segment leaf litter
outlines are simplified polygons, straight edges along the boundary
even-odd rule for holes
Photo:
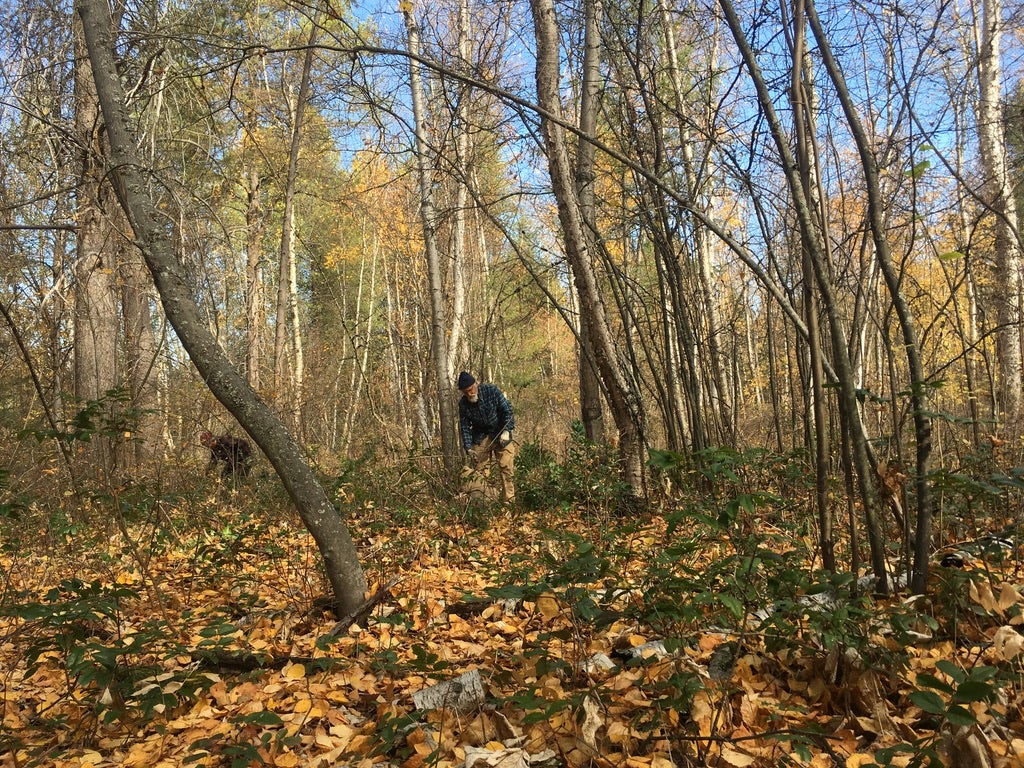
[[[324,610],[317,552],[299,525],[278,522],[176,538],[139,564],[116,534],[90,553],[3,553],[7,584],[0,624],[0,683],[3,695],[0,766],[113,766],[399,766],[663,768],[688,765],[734,766],[910,764],[928,754],[954,766],[1024,766],[1024,725],[1021,714],[1022,596],[1015,572],[990,566],[958,576],[960,606],[955,625],[899,635],[890,616],[934,616],[950,608],[940,597],[880,599],[863,621],[864,643],[809,630],[803,603],[789,620],[747,621],[760,606],[713,598],[720,585],[706,583],[703,599],[719,608],[651,622],[649,562],[670,540],[663,520],[654,519],[625,533],[630,545],[609,560],[594,560],[593,542],[607,536],[609,521],[559,515],[560,534],[553,536],[544,515],[497,516],[481,526],[424,518],[383,528],[356,523],[366,568],[387,593],[364,622],[335,633],[334,617]],[[729,554],[730,541],[723,531],[713,545],[690,553],[695,571]],[[694,594],[679,593],[678,602],[697,601]]]

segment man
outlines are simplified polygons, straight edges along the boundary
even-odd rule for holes
[[[222,463],[221,476],[224,481],[233,481],[236,477],[248,475],[252,448],[247,440],[225,434],[215,438],[208,430],[200,434],[200,443],[209,449],[211,454],[207,469],[207,473],[218,464]]]
[[[496,459],[500,472],[503,499],[508,505],[515,502],[514,472],[515,444],[512,439],[512,431],[515,425],[512,407],[508,399],[496,385],[488,383],[481,384],[468,372],[464,371],[459,374],[457,385],[462,394],[459,403],[459,418],[462,444],[467,453],[467,460],[471,466],[482,467],[489,458]]]

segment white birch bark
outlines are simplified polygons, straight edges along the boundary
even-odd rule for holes
[[[977,124],[980,151],[984,174],[983,198],[993,215],[995,259],[996,312],[999,326],[997,337],[999,360],[999,391],[1001,414],[1009,431],[1015,434],[1021,419],[1022,386],[1021,315],[1022,260],[1015,199],[1007,162],[1003,127],[1001,45],[1005,24],[1001,0],[981,0],[978,67],[979,89]]]
[[[303,59],[298,94],[290,100],[291,133],[285,190],[280,255],[275,344],[275,390],[279,393],[283,392],[286,378],[289,346],[291,355],[289,412],[294,427],[302,430],[301,412],[304,386],[304,355],[297,286],[297,269],[294,245],[296,225],[295,200],[299,161],[304,129],[305,110],[309,99],[311,73],[318,30],[319,11],[312,24],[307,47]]]
[[[467,226],[467,208],[469,200],[469,158],[470,144],[469,105],[473,89],[465,84],[460,87],[460,93],[455,123],[456,141],[455,177],[456,191],[453,227],[452,254],[452,311],[448,379],[454,377],[456,361],[469,361],[470,354],[465,337],[466,310]],[[458,47],[462,66],[468,67],[470,52],[469,5],[468,0],[460,0],[459,11]]]

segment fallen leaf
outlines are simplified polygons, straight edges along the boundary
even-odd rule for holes
[[[1002,614],[1008,609],[1020,601],[1020,595],[1015,586],[1008,582],[1004,582],[1001,586],[998,602],[998,608]]]
[[[597,738],[597,733],[604,724],[601,715],[601,708],[599,703],[591,696],[586,696],[583,702],[584,720],[580,727],[580,738],[583,744],[597,752],[598,751]]]
[[[546,593],[537,598],[536,605],[537,609],[545,619],[551,620],[561,615],[562,611],[561,606],[556,596],[551,593]]]
[[[735,750],[726,745],[722,747],[721,754],[721,758],[727,763],[738,768],[745,768],[755,762],[755,757]]]
[[[1010,626],[1002,626],[996,632],[992,639],[992,649],[1001,661],[1008,661],[1014,658],[1024,650],[1024,635],[1022,635]]]
[[[529,768],[528,754],[521,748],[491,750],[484,748],[465,746],[465,768]]]

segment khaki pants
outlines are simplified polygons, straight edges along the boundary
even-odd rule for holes
[[[470,452],[475,460],[477,471],[488,477],[490,472],[489,461],[496,461],[500,473],[502,497],[504,501],[512,504],[515,500],[514,471],[516,448],[516,443],[513,441],[503,448],[498,441],[485,438],[482,442],[471,447]]]

